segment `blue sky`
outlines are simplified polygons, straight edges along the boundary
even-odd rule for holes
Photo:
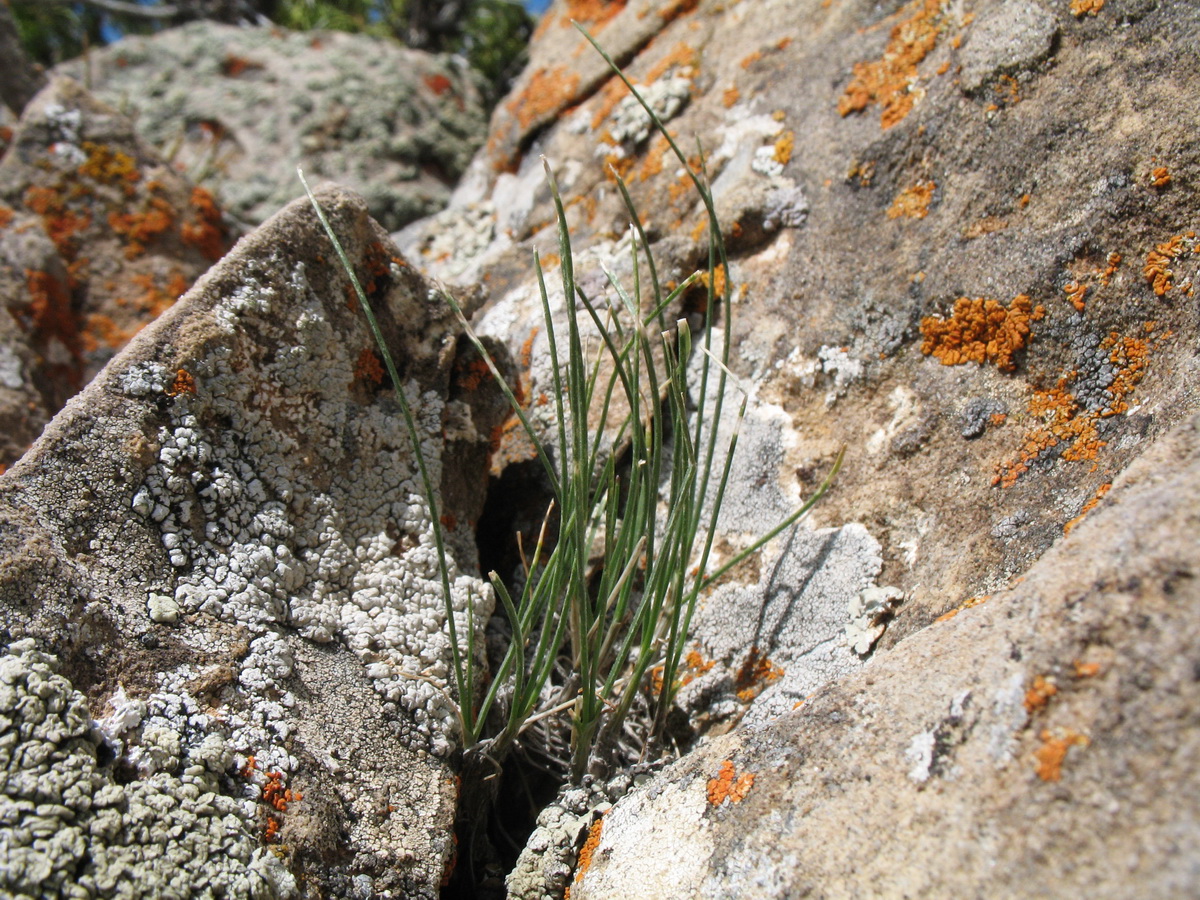
[[[525,6],[531,13],[540,14],[545,11],[552,0],[525,0]]]

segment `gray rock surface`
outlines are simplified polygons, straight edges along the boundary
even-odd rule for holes
[[[105,734],[106,762],[92,737],[73,777],[120,781],[128,799],[150,791],[164,807],[190,797],[183,781],[148,782],[159,773],[196,775],[247,847],[273,867],[281,894],[290,883],[273,859],[300,878],[301,893],[349,894],[351,879],[367,879],[376,893],[433,898],[451,859],[456,788],[449,760],[458,728],[451,696],[447,626],[432,549],[428,508],[416,483],[413,452],[360,311],[306,200],[289,207],[240,244],[181,301],[133,341],[83,393],[74,398],[0,484],[0,516],[5,522],[0,571],[0,635],[15,648],[5,671],[28,680],[57,656],[56,693],[85,731],[89,714]],[[454,484],[475,478],[468,403],[448,397],[455,344],[440,295],[399,257],[357,197],[328,189],[321,199],[371,295],[417,409],[426,459],[447,497],[470,495]],[[160,842],[183,870],[224,851],[198,809],[196,827],[179,827],[166,837],[128,822],[91,835],[90,857],[151,861]],[[10,772],[5,789],[16,837],[51,868],[69,865],[70,847],[42,847],[20,838],[42,812],[25,804],[19,788],[41,763],[29,732],[5,725]],[[450,558],[460,639],[490,615],[490,593]],[[448,401],[459,405],[457,440],[444,446],[441,421]],[[473,565],[473,547],[452,530],[449,543],[461,566]],[[479,508],[446,501],[444,512],[468,522]],[[248,874],[222,896],[259,896]]]
[[[1116,481],[1108,502],[1032,568],[1020,584],[921,632],[771,723],[716,738],[619,802],[607,814],[587,872],[571,886],[574,900],[601,898],[848,896],[1061,896],[1083,890],[1095,897],[1193,896],[1200,857],[1200,684],[1195,675],[1200,569],[1200,417],[1174,428]]]
[[[337,180],[364,195],[374,218],[393,230],[443,207],[453,185],[483,140],[487,117],[477,79],[462,61],[408,49],[385,40],[339,32],[289,33],[277,28],[243,28],[201,21],[149,37],[129,37],[58,68],[89,86],[103,100],[131,114],[140,132],[188,175],[211,189],[225,208],[241,220],[257,225],[298,195],[294,169],[301,164],[310,175]]]

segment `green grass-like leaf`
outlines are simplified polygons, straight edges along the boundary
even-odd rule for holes
[[[540,257],[533,255],[551,370],[554,418],[544,435],[530,418],[454,298],[445,297],[536,450],[559,513],[557,535],[542,529],[520,590],[515,596],[495,572],[488,574],[512,632],[510,645],[485,691],[475,667],[474,627],[469,627],[465,651],[459,646],[436,498],[421,451],[419,438],[390,354],[353,270],[316,200],[308,193],[356,290],[394,386],[413,445],[432,520],[441,571],[463,740],[466,750],[497,761],[530,724],[570,710],[570,778],[580,780],[592,761],[611,753],[635,704],[655,682],[653,733],[661,733],[678,685],[677,676],[697,600],[707,585],[796,522],[821,499],[843,462],[840,452],[826,480],[799,510],[713,573],[707,567],[747,401],[743,396],[728,443],[718,446],[729,374],[731,310],[727,255],[704,168],[694,170],[651,107],[586,31],[580,30],[628,86],[689,175],[708,215],[709,251],[707,274],[695,273],[665,296],[640,218],[623,180],[616,181],[631,220],[632,292],[607,273],[617,303],[603,310],[579,288],[563,202],[549,162],[544,162],[556,213],[565,331],[558,331]],[[666,324],[665,312],[702,278],[707,288],[704,323],[696,348],[687,323]],[[640,285],[643,259],[654,294],[644,299]],[[483,729],[503,702],[500,728],[487,735]],[[713,348],[717,311],[724,317],[720,350]],[[584,352],[587,327],[598,337],[592,356]],[[627,411],[621,421],[610,423],[618,397]],[[569,673],[554,684],[550,678],[564,659]],[[603,563],[593,570],[592,550],[603,547]]]

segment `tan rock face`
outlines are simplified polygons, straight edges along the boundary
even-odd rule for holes
[[[1197,769],[1200,687],[1196,677],[1200,502],[1200,420],[1192,419],[1165,436],[1117,481],[1106,504],[1036,564],[1019,585],[907,639],[857,673],[826,687],[802,707],[759,730],[744,730],[713,740],[611,809],[585,875],[572,887],[572,898],[644,897],[927,896],[1055,896],[1080,891],[1099,897],[1187,895],[1193,890],[1200,843]]]
[[[1196,371],[1196,209],[1181,185],[1196,162],[1196,131],[1183,109],[1198,84],[1177,53],[1200,26],[1187,4],[1111,4],[1092,14],[1047,6],[983,2],[969,9],[934,2],[899,4],[694,3],[631,3],[553,5],[532,47],[530,68],[495,115],[490,153],[481,154],[448,213],[403,239],[425,266],[465,281],[482,277],[493,299],[486,315],[517,353],[533,328],[530,266],[533,249],[553,259],[556,239],[538,153],[556,167],[586,287],[603,296],[605,279],[589,263],[615,264],[628,219],[605,162],[624,174],[668,281],[704,265],[702,210],[662,139],[625,126],[624,87],[596,71],[595,55],[565,22],[582,17],[648,96],[683,91],[683,102],[657,106],[689,154],[699,140],[732,255],[734,369],[766,410],[786,423],[761,476],[790,494],[811,492],[840,445],[850,448],[837,488],[813,516],[817,526],[859,521],[882,546],[878,584],[902,588],[908,599],[881,644],[887,647],[965,601],[990,594],[1026,570],[1145,447],[1191,409]]]
[[[681,697],[696,723],[718,733],[740,717],[760,725],[800,704],[824,703],[819,726],[802,714],[704,751],[610,814],[578,896],[780,896],[801,893],[1005,892],[1064,879],[1118,896],[1154,867],[1127,855],[1115,864],[1100,837],[1069,850],[1065,833],[1089,828],[1085,810],[1043,801],[1074,776],[1085,779],[1075,796],[1098,796],[1134,759],[1097,748],[1133,735],[1024,708],[1038,675],[1058,680],[1046,708],[1064,710],[1065,685],[1092,690],[1084,639],[1072,631],[1068,584],[1093,597],[1104,555],[1054,549],[1117,500],[1122,472],[1177,426],[1177,456],[1197,405],[1197,204],[1180,186],[1200,175],[1197,126],[1188,106],[1200,83],[1185,49],[1200,38],[1200,19],[1188,3],[834,2],[555,3],[535,37],[530,67],[494,115],[491,136],[446,214],[402,234],[402,244],[434,271],[491,292],[479,326],[529,358],[529,395],[547,390],[529,258],[559,253],[539,155],[556,168],[585,290],[604,298],[603,266],[628,279],[627,215],[611,173],[625,177],[666,280],[678,281],[706,262],[703,212],[680,167],[566,21],[583,20],[657,110],[696,165],[702,153],[731,255],[732,307],[718,315],[733,337],[733,368],[752,401],[734,499],[717,546],[731,553],[815,487],[841,445],[850,448],[838,485],[811,518],[815,529],[769,549],[711,593],[697,614],[693,664]],[[1170,812],[1130,781],[1128,795],[1084,807],[1123,810],[1164,844],[1196,811]],[[1059,583],[1064,603],[1049,612],[1041,596],[1019,587],[986,622],[1005,636],[982,637],[936,621],[951,612],[970,622],[1021,576]],[[1184,572],[1195,567],[1185,504],[1157,534]],[[892,656],[896,683],[877,699],[859,666],[870,644]],[[1137,588],[1113,608],[1099,598],[1092,627],[1123,635],[1134,623]],[[958,823],[965,876],[952,880],[934,850],[942,820]],[[980,754],[971,789],[942,784],[957,763],[938,763],[962,742]],[[844,779],[872,773],[847,805],[809,797],[850,791],[805,770],[801,758]],[[1141,679],[1194,732],[1188,701],[1172,699],[1177,675]],[[1185,782],[1191,775],[1170,739],[1143,752]],[[1163,891],[1183,883],[1186,854],[1157,854]],[[1152,637],[1122,639],[1120,654],[1141,660],[1174,626],[1162,621]],[[980,673],[933,690],[943,653]],[[730,801],[706,808],[705,786],[725,773]],[[928,684],[931,695],[917,722],[902,705]],[[1011,802],[1022,811],[993,833],[984,824]],[[1154,569],[1156,557],[1129,548],[1118,558]],[[1000,627],[1006,616],[1030,625],[1019,636]],[[840,737],[864,708],[875,718]],[[541,896],[545,887],[520,882],[519,896]],[[845,821],[872,823],[845,841]],[[829,817],[805,825],[817,802]],[[907,722],[903,736],[879,717]],[[782,759],[778,783],[763,772]],[[1070,764],[1093,759],[1087,776]],[[736,753],[753,745],[753,766]]]

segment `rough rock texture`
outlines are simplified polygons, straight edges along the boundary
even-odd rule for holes
[[[69,79],[57,78],[29,104],[0,163],[0,425],[0,463],[8,465],[21,455],[64,402],[90,380],[137,331],[171,305],[231,245],[231,230],[210,196],[174,171],[135,133],[127,117],[101,103]]]
[[[849,449],[842,475],[808,525],[729,574],[698,611],[681,701],[698,729],[715,735],[739,720],[762,724],[830,683],[862,684],[861,658],[897,651],[905,639],[940,640],[935,619],[1007,589],[1100,506],[1125,468],[1197,409],[1199,214],[1191,186],[1200,175],[1200,141],[1190,98],[1200,93],[1200,73],[1187,61],[1200,36],[1200,12],[1183,0],[1031,3],[868,0],[553,4],[532,44],[530,66],[493,115],[491,134],[446,211],[398,236],[407,253],[442,278],[484,285],[491,297],[476,322],[524,363],[525,395],[536,400],[549,383],[531,256],[553,261],[559,251],[540,155],[555,168],[574,238],[577,275],[593,298],[606,295],[604,267],[629,283],[627,214],[607,168],[625,176],[666,281],[678,281],[706,262],[704,216],[681,170],[567,20],[581,18],[645,93],[696,165],[698,137],[731,254],[732,309],[718,323],[731,329],[736,387],[752,399],[717,551],[731,554],[816,487],[842,445]],[[716,854],[679,840],[704,841],[705,779],[735,796],[750,788],[741,765],[704,752],[654,789],[677,800],[656,807],[675,832],[636,831],[625,819],[627,861],[604,890],[647,897],[647,874],[673,871],[652,849],[697,862],[698,881],[664,878],[660,895],[791,895],[803,886],[774,879],[831,842],[861,856],[862,880],[830,863],[802,885],[818,894],[889,892],[905,846],[879,856],[874,835],[937,814],[939,793],[904,794],[880,779],[876,800],[829,816],[832,824],[873,815],[874,829],[850,839],[804,831],[743,880],[742,848],[765,846],[807,813],[802,797],[776,792],[739,823]],[[972,689],[976,698],[1016,691],[1011,727],[1026,752],[1053,756],[1077,738],[1026,719],[1020,700],[1038,673],[991,658],[955,626],[963,657],[992,673]],[[1023,843],[1027,884],[1063,877],[1120,896],[1143,870],[1117,867],[1097,842],[1048,860]],[[752,733],[762,758],[815,755],[824,738],[797,727]],[[899,752],[943,754],[938,722],[964,716],[949,693],[935,697],[939,717],[905,735]],[[1147,790],[1121,808],[1136,821],[1183,828],[1195,810],[1168,814]],[[1145,763],[1190,778],[1172,743],[1148,736]],[[1068,554],[1065,579],[1085,593],[1101,558]],[[981,865],[970,890],[1003,892],[1022,878]],[[1065,828],[1050,808],[1030,800],[1023,834]],[[1162,529],[1166,554],[1192,552],[1191,524]],[[934,665],[910,655],[896,678],[918,691]],[[1122,775],[1125,757],[1099,754],[1088,786]],[[931,849],[918,866],[913,892],[933,888],[942,869]],[[1144,852],[1161,863],[1164,888],[1186,870],[1167,849]],[[1056,647],[1060,615],[1028,641]],[[835,685],[828,721],[855,713]],[[1027,767],[1011,792],[1047,787]],[[501,463],[519,462],[527,448],[502,443]],[[1012,598],[1021,621],[1050,614]],[[1129,563],[1153,564],[1142,551],[1129,550]],[[934,824],[919,840],[945,837]],[[679,312],[700,309],[693,295]]]
[[[1200,418],[1192,418],[1167,435],[1116,480],[1108,503],[1040,559],[1019,585],[918,634],[814,696],[800,709],[765,726],[718,737],[621,801],[606,815],[586,873],[572,887],[571,898],[857,896],[1193,896],[1200,873],[1200,680],[1196,677],[1200,598]]]
[[[92,87],[98,97],[132,114],[139,130],[181,169],[213,191],[225,208],[241,219],[257,225],[299,194],[295,168],[345,184],[366,197],[372,215],[391,230],[444,207],[452,187],[483,140],[487,117],[477,79],[461,60],[410,50],[390,41],[338,32],[288,33],[276,28],[243,28],[200,22],[147,37],[130,37],[58,68]]]
[[[67,405],[0,484],[0,635],[5,643],[29,639],[61,664],[55,703],[75,704],[70,734],[45,738],[65,753],[79,751],[82,777],[121,783],[126,795],[155,791],[159,804],[178,803],[177,781],[145,784],[157,772],[200,776],[235,834],[253,833],[252,849],[268,844],[304,895],[433,897],[451,859],[456,788],[449,760],[457,727],[449,692],[449,640],[426,503],[416,481],[414,454],[356,301],[306,200],[295,203],[246,239]],[[440,294],[404,263],[358,197],[328,189],[321,199],[360,275],[397,357],[434,482],[443,484],[445,516],[465,523],[449,537],[459,640],[490,615],[490,593],[457,566],[474,565],[464,526],[480,513],[478,483],[486,469],[468,400],[451,396],[455,343]],[[69,846],[43,847],[22,838],[43,817],[70,819],[71,801],[21,793],[42,752],[29,731],[5,725],[11,771],[3,791],[18,845],[43,854],[51,867],[72,865]],[[92,858],[151,860],[161,837],[149,821],[146,831],[113,828],[92,835]],[[199,825],[177,829],[165,840],[181,868],[223,851],[218,839]],[[23,643],[7,666],[27,680],[48,660]],[[106,742],[65,745],[91,713]],[[224,896],[252,896],[249,880]],[[87,697],[86,709],[71,697],[70,685]]]
[[[233,756],[220,734],[212,734],[182,757],[179,736],[170,730],[144,728],[138,779],[127,783],[116,782],[112,764],[100,762],[104,735],[92,728],[87,699],[54,669],[54,658],[35,650],[33,639],[16,642],[0,660],[0,765],[4,772],[4,790],[0,800],[0,849],[6,864],[0,868],[0,884],[7,897],[213,896],[267,898],[291,896],[296,882],[257,834],[253,802],[221,795],[221,780]]]

